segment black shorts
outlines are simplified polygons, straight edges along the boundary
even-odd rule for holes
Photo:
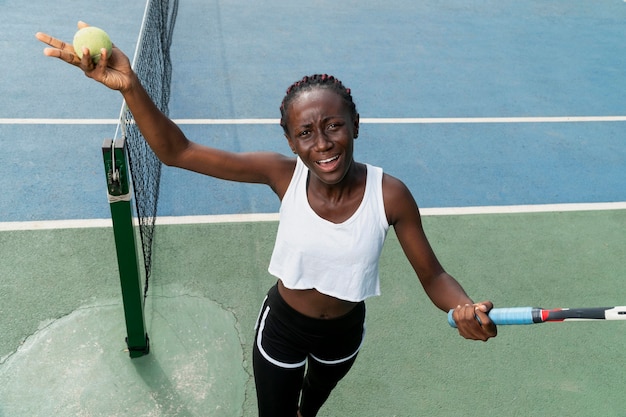
[[[290,369],[304,366],[308,357],[325,364],[337,364],[350,359],[358,353],[365,336],[365,303],[360,301],[347,315],[334,319],[317,319],[306,316],[293,309],[284,301],[275,285],[269,291],[259,315],[256,327],[257,334],[255,342],[260,352],[267,361],[279,367]]]
[[[264,301],[257,321],[254,349],[254,367],[260,416],[295,416],[301,391],[302,395],[301,411],[304,417],[315,415],[339,380],[346,374],[354,362],[364,339],[365,333],[365,302],[360,302],[348,313],[341,317],[329,320],[312,318],[299,313],[287,304],[280,295],[276,284],[269,291]]]

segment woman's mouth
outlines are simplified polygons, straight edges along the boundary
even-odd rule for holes
[[[323,166],[327,164],[330,164],[339,159],[339,155],[338,155],[333,156],[333,157],[322,160],[316,161],[317,164],[321,166]]]
[[[321,171],[328,172],[335,170],[339,163],[340,158],[339,154],[332,157],[321,160],[319,160],[315,162],[320,169]]]

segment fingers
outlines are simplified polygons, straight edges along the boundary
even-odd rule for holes
[[[44,43],[54,48],[62,50],[70,50],[73,52],[74,50],[72,45],[70,45],[63,41],[53,37],[45,33],[41,32],[37,32],[35,36],[39,40]]]
[[[101,48],[100,53],[101,53],[100,60],[95,64],[93,60],[88,54],[87,58],[87,62],[81,62],[82,66],[87,65],[87,66],[82,68],[88,71],[94,69],[104,72],[108,68],[110,56],[106,48]],[[83,59],[85,56],[83,54]]]
[[[55,57],[76,66],[80,65],[80,60],[76,54],[72,45],[42,32],[37,32],[35,36],[40,41],[50,46],[50,47],[44,49],[44,55],[51,57]]]
[[[457,329],[462,336],[468,339],[485,341],[497,335],[497,328],[488,315],[489,310],[493,307],[492,303],[487,301],[481,303],[460,305],[455,308],[453,312],[453,317],[457,325]]]
[[[481,311],[488,312],[493,308],[493,303],[490,301],[484,301],[474,304],[478,306],[481,308]]]
[[[135,80],[135,76],[129,59],[123,52],[113,45],[113,49],[109,52],[104,48],[100,50],[101,56],[97,63],[93,59],[88,48],[83,48],[81,58],[79,58],[73,46],[68,43],[42,32],[34,34],[38,40],[50,46],[44,49],[44,55],[52,57],[58,58],[82,70],[86,76],[95,80],[114,90],[123,90],[129,88]],[[90,26],[86,23],[82,21],[78,23],[78,29]]]
[[[58,58],[68,63],[76,66],[80,66],[80,60],[74,52],[70,52],[62,50],[55,48],[44,48],[44,55],[52,57]]]

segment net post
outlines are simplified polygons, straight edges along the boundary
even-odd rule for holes
[[[144,300],[142,292],[140,271],[136,245],[132,212],[125,142],[123,138],[114,141],[110,139],[105,140],[102,147],[108,194],[112,219],[124,310],[127,333],[126,342],[131,359],[149,354],[149,340],[146,329],[143,304]]]

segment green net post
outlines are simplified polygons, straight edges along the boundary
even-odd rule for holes
[[[124,139],[115,140],[106,139],[102,148],[113,227],[121,286],[127,332],[126,341],[131,358],[139,357],[149,353],[149,340],[146,330],[143,303],[144,305],[144,298],[142,293],[140,273],[133,222],[126,152]]]

